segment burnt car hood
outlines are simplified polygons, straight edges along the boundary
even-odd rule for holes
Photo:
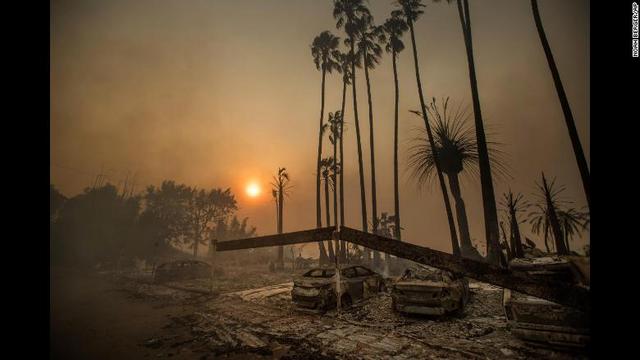
[[[335,278],[320,278],[302,277],[294,279],[294,286],[307,287],[321,287],[333,284],[335,283]]]
[[[425,280],[411,279],[413,280],[401,280],[395,283],[394,286],[397,289],[402,290],[406,290],[423,291],[438,290],[450,287],[452,284],[441,281]]]

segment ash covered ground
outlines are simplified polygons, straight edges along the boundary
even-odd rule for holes
[[[140,340],[139,345],[145,349],[145,356],[197,359],[225,358],[230,359],[447,359],[528,359],[532,358],[557,359],[587,358],[585,354],[564,352],[527,345],[510,334],[501,305],[502,289],[486,284],[470,281],[472,297],[463,314],[441,318],[399,315],[391,310],[391,296],[385,293],[356,304],[351,308],[338,313],[334,310],[322,316],[299,313],[292,308],[291,298],[292,278],[296,273],[274,273],[260,267],[225,268],[225,274],[216,277],[213,283],[213,293],[208,293],[212,284],[207,280],[193,280],[154,285],[143,275],[133,273],[123,274],[102,274],[132,301],[152,304],[156,308],[177,307],[181,310],[166,315],[166,324],[154,330],[153,335]]]

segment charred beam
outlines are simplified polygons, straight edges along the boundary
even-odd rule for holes
[[[226,251],[273,246],[278,246],[312,242],[331,240],[336,227],[326,227],[315,229],[281,234],[256,237],[252,238],[219,242],[216,243],[216,251]]]
[[[342,240],[351,242],[355,244],[410,260],[498,286],[506,288],[585,311],[590,311],[590,298],[588,290],[580,286],[535,278],[523,272],[505,269],[486,263],[459,257],[443,252],[412,244],[376,235],[345,227],[341,227],[339,236]]]

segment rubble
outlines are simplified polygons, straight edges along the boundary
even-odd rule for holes
[[[501,289],[471,284],[471,299],[463,314],[437,319],[411,315],[405,316],[391,311],[391,296],[386,293],[365,300],[344,311],[331,310],[324,316],[302,314],[292,310],[290,292],[292,282],[283,282],[278,284],[255,288],[231,291],[221,288],[219,296],[207,298],[195,305],[193,313],[183,316],[172,317],[169,324],[163,331],[173,337],[156,337],[159,341],[151,343],[157,351],[190,352],[204,356],[234,354],[242,358],[325,359],[404,359],[427,358],[468,359],[505,358],[523,359],[532,357],[566,359],[575,358],[576,354],[531,347],[520,341],[509,333],[501,306]],[[152,285],[146,285],[138,289],[172,301],[175,293],[185,292]]]

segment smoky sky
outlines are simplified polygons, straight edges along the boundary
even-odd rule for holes
[[[326,29],[343,38],[346,34],[335,28],[331,1],[309,0],[113,0],[51,1],[50,47],[51,111],[51,180],[67,197],[80,193],[102,171],[115,186],[135,174],[136,192],[167,179],[200,187],[230,187],[237,195],[241,217],[247,216],[260,234],[275,233],[275,207],[267,188],[278,167],[287,167],[294,185],[284,207],[284,231],[307,229],[315,226],[315,168],[320,107],[320,73],[312,62],[310,45],[314,37]],[[579,209],[586,204],[561,108],[535,27],[529,0],[470,0],[477,77],[483,116],[490,131],[490,140],[502,143],[511,176],[494,181],[497,199],[509,188],[532,200],[541,172],[567,187],[563,195]],[[422,121],[408,111],[419,107],[409,35],[404,36],[406,50],[398,55],[400,94],[400,199],[404,240],[450,252],[448,229],[440,191],[434,186],[419,188],[407,167],[407,151]],[[451,102],[472,108],[467,63],[456,4],[426,2],[425,13],[414,26],[425,97],[450,97]],[[572,110],[584,150],[589,160],[589,5],[585,0],[539,1],[542,19]],[[393,76],[390,56],[386,54],[371,74],[379,212],[393,213]],[[345,195],[346,225],[360,229],[360,200],[352,102],[349,90],[345,115]],[[479,180],[471,176],[463,178],[462,193],[470,220],[471,237],[483,248],[484,232]],[[357,86],[369,215],[371,210],[368,108],[363,72],[357,71]],[[327,76],[325,112],[340,109],[342,87],[340,74]],[[368,2],[376,23],[382,23],[394,6],[390,0]],[[259,181],[264,193],[259,199],[249,199],[243,191],[248,181]],[[524,233],[543,247],[541,240],[524,224]],[[581,248],[588,239],[587,233],[572,248]]]

